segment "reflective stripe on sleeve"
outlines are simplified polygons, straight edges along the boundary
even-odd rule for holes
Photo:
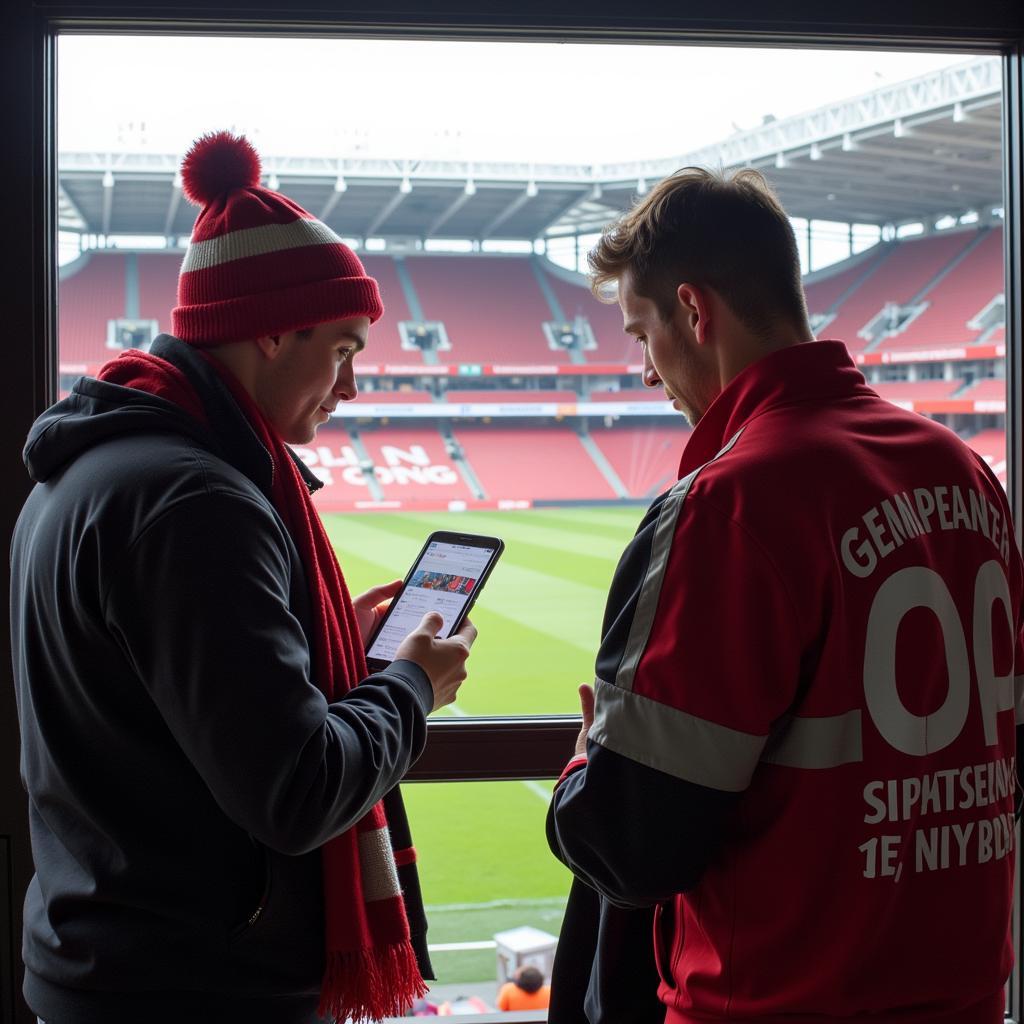
[[[820,717],[808,717],[788,716],[782,720],[765,747],[762,761],[768,764],[805,769],[826,769],[863,761],[862,732],[862,712],[855,709],[840,715]]]
[[[746,790],[768,737],[749,734],[702,719],[604,681],[595,680],[596,700],[595,720],[589,735],[594,742],[629,759],[687,781],[722,791],[739,792]]]
[[[661,508],[653,537],[648,567],[641,588],[625,648],[615,679],[615,685],[626,691],[632,691],[636,670],[646,648],[655,617],[661,589],[668,563],[680,510],[693,484],[702,470],[732,449],[742,433],[742,427],[713,458],[682,479],[673,487]]]

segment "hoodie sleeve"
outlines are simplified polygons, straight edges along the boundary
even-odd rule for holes
[[[213,493],[181,501],[148,528],[133,545],[106,599],[106,620],[181,749],[204,780],[225,814],[269,847],[292,856],[312,850],[353,825],[401,779],[423,749],[433,696],[427,675],[413,662],[400,661],[363,681],[339,701],[329,704],[311,679],[310,654],[305,633],[290,607],[291,576],[287,542],[277,519],[249,497]]]

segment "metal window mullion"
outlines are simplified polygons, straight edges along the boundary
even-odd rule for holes
[[[409,782],[497,781],[502,780],[541,780],[558,778],[573,753],[582,722],[579,716],[549,716],[525,718],[436,719],[429,723],[427,744],[423,754],[406,776]]]
[[[1024,367],[1024,338],[1022,273],[1024,269],[1024,246],[1021,241],[1024,228],[1024,38],[1005,54],[1003,72],[1004,236],[1005,312],[1007,400],[1006,425],[1008,495],[1015,521],[1018,544],[1022,542],[1022,502],[1024,438],[1024,389],[1021,384]],[[1021,946],[1024,905],[1020,883],[1021,863],[1020,843],[1018,841],[1013,923],[1012,931],[1016,960],[1010,979],[1008,1008],[1013,1021],[1024,1021],[1024,950]]]

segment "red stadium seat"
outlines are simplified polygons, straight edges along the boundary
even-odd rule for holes
[[[851,351],[863,350],[870,342],[858,334],[889,302],[906,305],[973,241],[973,234],[961,232],[947,234],[901,242],[893,245],[886,257],[879,262],[861,286],[840,305],[836,318],[820,332],[820,337],[844,341]]]
[[[1003,378],[986,378],[977,381],[959,397],[980,401],[987,401],[1006,400],[1007,394],[1007,381]]]
[[[410,403],[423,404],[433,402],[434,398],[430,392],[419,390],[388,390],[372,391],[360,386],[358,401],[365,404],[406,404]]]
[[[536,500],[615,499],[615,492],[592,460],[577,435],[569,428],[516,429],[498,426],[476,428],[456,426],[454,433],[488,497],[493,500],[531,499]]]
[[[881,254],[875,254],[855,261],[852,266],[805,283],[804,287],[808,311],[811,315],[828,313],[831,309],[856,282],[870,273],[874,265],[879,259]],[[825,334],[830,329],[826,325]]]
[[[587,362],[622,363],[638,362],[640,358],[635,341],[623,332],[623,318],[617,303],[601,303],[584,283],[573,284],[549,272],[547,277],[569,323],[578,315],[584,316],[590,324],[598,348],[584,351]],[[563,357],[567,363],[569,358]]]
[[[182,253],[166,253],[139,254],[137,258],[140,318],[156,320],[160,332],[171,332],[171,311],[177,303],[177,281],[183,258]]]
[[[427,320],[443,322],[452,347],[450,352],[440,353],[442,363],[525,364],[568,362],[568,357],[549,348],[542,326],[553,318],[527,257],[489,257],[417,256],[407,258],[405,263]]]
[[[632,498],[651,498],[674,484],[678,476],[678,464],[690,432],[682,423],[681,418],[661,425],[638,427],[621,426],[605,429],[591,429],[591,436],[614,469]]]
[[[966,443],[983,458],[1003,485],[1007,483],[1007,456],[1005,431],[1001,429],[987,429],[967,439]]]
[[[903,401],[907,402],[951,398],[963,385],[963,379],[951,380],[894,381],[870,383],[870,386],[881,396],[895,402]]]
[[[656,388],[640,387],[636,388],[621,388],[617,390],[596,390],[591,392],[589,401],[598,402],[634,402],[641,401],[662,402],[666,401],[664,392],[660,387]]]
[[[885,350],[969,344],[977,340],[982,333],[979,328],[972,328],[967,325],[1003,288],[1003,235],[1001,227],[988,232],[954,269],[924,297],[929,304],[928,308],[910,323],[905,331],[885,340],[879,348]]]
[[[68,267],[72,272],[60,279],[58,291],[58,320],[59,360],[63,363],[100,365],[118,353],[106,345],[108,321],[125,316],[126,263],[124,254],[112,252],[95,252],[84,258],[80,266]]]
[[[401,499],[404,508],[414,508],[419,503],[436,505],[439,500],[472,499],[472,493],[446,452],[444,439],[437,429],[423,428],[390,427],[361,431],[360,437],[375,466],[375,474],[387,499]]]
[[[557,403],[561,404],[574,403],[580,399],[576,392],[568,390],[549,391],[539,390],[500,389],[492,390],[460,389],[449,389],[446,393],[446,400],[449,404],[454,403]]]
[[[359,360],[372,364],[387,363],[411,364],[417,365],[423,362],[422,354],[415,350],[402,348],[399,323],[413,320],[392,257],[359,254],[368,275],[377,280],[385,309],[383,317],[371,330],[365,354]],[[438,356],[442,363],[447,361],[443,352]]]

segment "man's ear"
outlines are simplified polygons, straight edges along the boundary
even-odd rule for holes
[[[706,344],[710,342],[711,314],[711,296],[706,288],[688,283],[682,283],[677,290],[677,299],[681,308],[681,312],[695,337],[698,344]]]
[[[268,335],[257,337],[255,341],[256,346],[266,359],[272,361],[277,357],[281,350],[282,335]]]

